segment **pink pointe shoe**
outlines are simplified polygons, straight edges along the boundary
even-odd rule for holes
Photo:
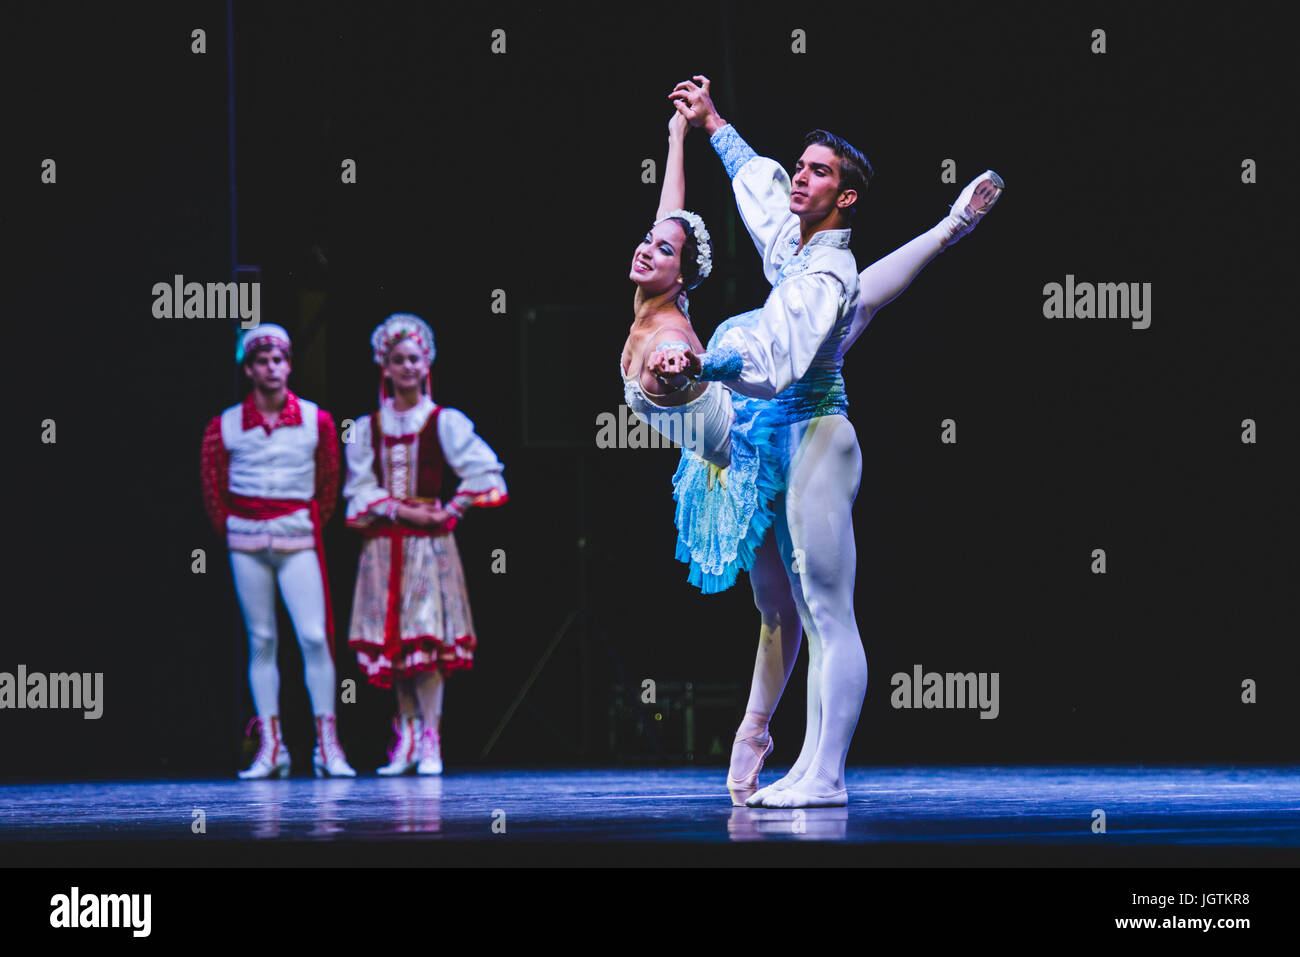
[[[756,761],[754,769],[742,779],[732,778],[729,768],[726,785],[730,793],[733,806],[745,806],[747,799],[757,791],[757,780],[766,758],[774,749],[773,740],[769,732],[765,746],[759,746],[757,737],[742,737],[738,732],[734,743],[743,743],[753,751]]]

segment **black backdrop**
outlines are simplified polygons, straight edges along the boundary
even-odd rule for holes
[[[438,334],[435,398],[465,411],[505,462],[510,504],[472,514],[458,532],[481,643],[475,669],[450,681],[443,734],[449,767],[471,765],[577,599],[578,539],[585,539],[592,620],[585,671],[576,634],[563,642],[488,760],[551,763],[611,760],[606,718],[614,682],[748,684],[758,620],[746,587],[702,599],[672,557],[671,450],[597,450],[595,416],[621,402],[613,365],[630,321],[629,254],[655,209],[658,186],[641,183],[642,160],[663,161],[668,89],[685,75],[710,74],[720,110],[760,152],[792,162],[807,128],[830,127],[867,152],[877,171],[853,245],[862,266],[934,223],[969,178],[992,165],[1009,186],[995,213],[875,319],[844,370],[865,466],[855,513],[858,612],[871,678],[851,762],[1279,761],[1296,758],[1295,531],[1294,87],[1280,23],[1265,6],[1195,21],[1181,8],[899,5],[896,9],[701,3],[691,7],[234,4],[237,261],[263,268],[262,314],[297,337],[292,388],[345,419],[372,409],[377,379],[366,342],[371,327],[395,309],[422,314]],[[206,420],[236,399],[230,322],[152,318],[152,284],[172,278],[224,281],[231,271],[225,4],[30,6],[11,12],[15,102],[5,149],[16,287],[9,324],[9,533],[0,670],[104,672],[104,716],[5,710],[0,775],[30,777],[231,772],[248,703],[243,640],[223,545],[207,526],[198,489],[198,444]],[[761,303],[767,290],[705,136],[688,139],[688,199],[715,234],[717,272],[692,299],[702,337],[723,317]],[[1001,673],[1001,715],[891,709],[889,675],[913,668]],[[1092,282],[1152,282],[1153,324],[1043,318],[1043,285],[1070,275]],[[391,699],[361,682],[358,703],[340,706],[343,739],[358,769],[381,762]],[[524,443],[523,416],[573,407],[586,405],[585,448]],[[359,541],[336,519],[326,534],[335,613],[345,633]],[[298,654],[286,619],[280,633],[289,744],[311,744]],[[772,730],[792,759],[803,725],[802,658]],[[360,677],[339,635],[340,679]],[[959,444],[940,444],[939,422],[957,420]],[[1241,419],[1257,420],[1259,444],[1241,444]],[[575,746],[584,707],[592,724],[586,752]],[[57,160],[57,184],[39,182],[43,158]],[[207,54],[190,53],[192,29],[207,30]],[[1258,704],[1240,703],[1245,678],[1259,682]],[[1106,29],[1108,52],[1090,53],[1092,29]],[[1240,182],[1244,158],[1258,162],[1258,184]],[[1106,575],[1089,572],[1095,547],[1107,550]],[[808,54],[790,52],[793,29],[807,31]],[[344,158],[357,161],[356,185],[339,182]],[[958,185],[939,181],[946,158],[957,161]],[[39,442],[41,420],[53,418],[58,442]],[[490,52],[492,29],[506,30],[506,54]],[[207,550],[207,574],[190,571],[195,548]],[[491,573],[493,549],[505,549],[507,573]],[[505,316],[490,309],[495,289],[506,291]]]

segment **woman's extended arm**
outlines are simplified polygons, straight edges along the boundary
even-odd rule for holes
[[[684,142],[686,133],[690,128],[685,117],[675,110],[669,124],[669,143],[668,154],[665,166],[659,206],[656,216],[656,221],[663,218],[669,212],[685,208]]]

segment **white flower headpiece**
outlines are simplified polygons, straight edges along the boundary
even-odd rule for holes
[[[655,226],[669,218],[678,218],[686,220],[691,226],[697,245],[697,251],[696,262],[699,269],[699,280],[705,279],[711,272],[712,266],[711,239],[702,219],[698,214],[682,209],[677,209],[666,214],[654,223]]]
[[[382,367],[386,365],[389,352],[399,341],[410,340],[419,347],[425,360],[431,365],[436,355],[436,350],[433,333],[429,325],[419,317],[412,314],[395,313],[391,315],[376,327],[371,337],[375,363]]]

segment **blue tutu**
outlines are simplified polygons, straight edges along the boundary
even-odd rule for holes
[[[730,466],[723,471],[685,448],[673,479],[678,535],[675,558],[690,565],[688,581],[707,595],[732,587],[740,571],[752,568],[757,551],[774,519],[773,501],[785,488],[787,461],[785,417],[775,401],[755,399],[730,392],[735,417],[731,429]],[[720,335],[737,323],[752,323],[761,310],[755,310],[724,321],[712,335],[708,348],[712,349]]]
[[[841,347],[853,313],[847,312],[825,339],[802,378],[770,400],[754,399],[730,391],[734,411],[729,468],[721,471],[694,453],[685,449],[673,480],[678,536],[675,558],[690,565],[688,581],[707,595],[732,587],[740,571],[751,570],[758,550],[774,519],[774,499],[785,491],[791,451],[788,446],[791,424],[830,415],[847,415],[848,403],[843,382]],[[730,328],[754,324],[762,310],[755,309],[722,322],[709,341],[708,350],[713,350],[722,335]]]

